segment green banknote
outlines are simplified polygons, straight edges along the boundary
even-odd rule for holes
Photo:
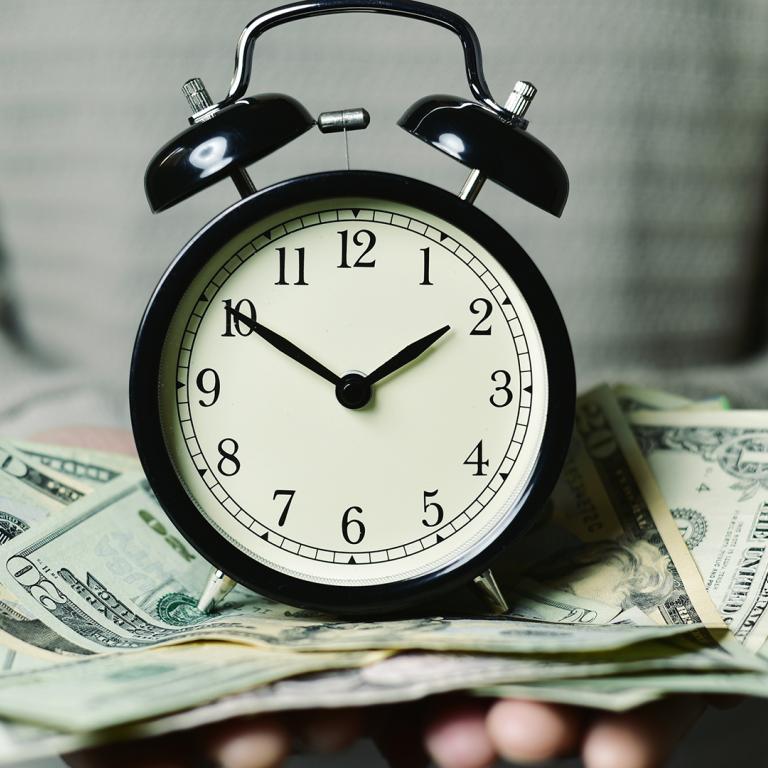
[[[715,627],[724,625],[708,594],[701,576],[679,532],[669,508],[652,475],[613,393],[606,386],[581,396],[577,401],[576,427],[563,473],[542,515],[507,564],[564,593],[618,607],[619,611],[639,609],[658,625],[702,623]]]
[[[501,697],[522,698],[619,711],[626,710],[674,694],[767,697],[768,693],[768,674],[761,672],[725,672],[711,671],[707,673],[669,671],[663,674],[598,677],[587,680],[567,679],[556,682],[546,681],[522,685],[508,684],[478,687],[472,691],[476,695],[487,697]]]
[[[13,441],[12,445],[18,453],[62,475],[79,480],[92,488],[114,479],[125,472],[137,472],[142,468],[138,459],[130,456],[71,446],[52,445],[21,441]]]
[[[228,717],[294,709],[365,706],[414,700],[431,695],[488,685],[597,678],[608,675],[720,672],[754,672],[764,665],[741,663],[716,646],[697,643],[687,636],[640,644],[612,653],[594,653],[539,655],[511,655],[408,652],[389,657],[388,652],[299,653],[269,652],[228,644],[199,643],[127,654],[101,655],[16,674],[0,676],[0,714],[66,730],[89,731],[119,726],[205,704],[205,723]],[[199,714],[187,712],[148,728],[155,735],[163,727],[186,728],[198,723]],[[262,686],[273,680],[283,681],[266,688]],[[285,680],[312,671],[311,676]]]
[[[61,473],[48,464],[8,443],[0,442],[0,547],[19,535],[42,522],[51,514],[65,509],[68,505],[81,499],[90,492],[90,486],[80,480]],[[25,651],[48,655],[52,653],[78,652],[79,648],[62,640],[44,624],[23,608],[11,591],[0,589],[0,641]]]
[[[313,707],[361,706],[411,700],[447,691],[472,690],[478,695],[506,695],[620,710],[681,691],[760,694],[767,689],[765,662],[732,641],[709,597],[689,531],[647,449],[637,423],[667,424],[667,413],[642,414],[642,408],[686,407],[686,429],[723,415],[702,413],[664,393],[626,388],[620,394],[632,420],[631,427],[613,392],[603,387],[579,399],[576,432],[566,468],[542,520],[498,576],[512,607],[509,617],[472,616],[458,600],[451,605],[458,616],[435,616],[383,621],[342,621],[279,604],[238,587],[214,616],[200,615],[195,603],[210,566],[181,537],[160,508],[133,460],[89,451],[23,443],[4,446],[5,463],[12,471],[0,475],[0,495],[7,490],[7,506],[24,522],[0,547],[0,599],[19,616],[16,642],[0,654],[0,726],[0,755],[37,756],[122,738],[156,735],[241,715]],[[46,665],[16,652],[29,646],[86,655]],[[740,444],[739,466],[755,469],[760,443]],[[753,527],[759,532],[761,516],[752,514]],[[519,563],[530,570],[519,579]],[[713,504],[709,514],[722,521]]]
[[[630,414],[642,410],[701,410],[706,411],[729,410],[731,406],[728,398],[723,395],[716,395],[700,400],[693,400],[661,390],[624,384],[620,384],[612,386],[612,390],[624,414]]]
[[[137,649],[196,639],[228,639],[273,648],[298,648],[304,650],[346,650],[380,648],[415,648],[489,651],[533,651],[550,652],[589,648],[613,648],[664,634],[664,627],[594,626],[587,624],[553,624],[500,618],[476,619],[426,617],[397,621],[340,622],[281,605],[243,590],[234,592],[221,611],[211,617],[199,614],[194,603],[208,575],[208,565],[184,542],[155,501],[143,476],[123,475],[0,549],[0,583],[29,611],[66,642],[87,652]]]
[[[630,417],[631,428],[702,576],[707,590],[732,632],[752,650],[758,650],[768,638],[768,458],[768,413],[749,411],[696,412],[677,411],[673,412],[636,412]]]
[[[51,666],[0,675],[0,715],[35,724],[73,731],[91,731],[175,711],[211,701],[232,693],[253,689],[272,681],[306,673],[371,664],[384,656],[383,652],[303,653],[265,652],[227,643],[192,644],[128,654],[106,654],[62,662]]]

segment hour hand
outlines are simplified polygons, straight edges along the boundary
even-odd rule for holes
[[[441,328],[408,345],[383,364],[365,377],[370,386],[419,357],[441,337],[450,330],[450,326],[446,325]]]
[[[237,322],[247,327],[277,349],[294,360],[328,381],[335,386],[341,380],[338,376],[286,338],[253,319],[231,307],[225,308]]]

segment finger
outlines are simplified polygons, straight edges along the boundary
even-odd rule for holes
[[[436,764],[441,768],[483,768],[492,764],[496,757],[496,752],[487,731],[485,723],[487,704],[480,700],[466,700],[447,703],[436,712],[427,724],[424,736],[426,750]]]
[[[363,718],[359,709],[318,710],[308,713],[298,713],[292,721],[296,725],[300,740],[307,751],[325,754],[336,752],[345,749],[353,743],[360,737],[363,727]]]
[[[287,728],[277,719],[270,716],[233,721],[208,728],[201,735],[201,740],[205,754],[214,764],[223,768],[273,768],[282,764],[289,754],[291,741]]]
[[[548,760],[574,753],[578,750],[583,733],[585,716],[582,709],[540,702],[503,699],[492,704],[486,718],[486,726],[491,743],[500,756],[512,762],[525,763]]]
[[[131,433],[126,430],[86,426],[75,426],[71,427],[54,429],[37,433],[31,437],[34,441],[58,445],[68,445],[89,448],[97,450],[135,455],[136,449]]]
[[[615,768],[618,764],[625,768],[655,768],[662,765],[680,740],[704,710],[705,704],[700,697],[681,697],[653,703],[629,712],[618,714],[602,714],[597,717],[587,731],[582,749],[582,755],[586,768]]]

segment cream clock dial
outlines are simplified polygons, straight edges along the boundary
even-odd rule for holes
[[[184,247],[157,286],[139,330],[132,364],[131,403],[134,432],[147,479],[178,530],[218,569],[244,585],[282,601],[340,613],[370,613],[402,608],[472,579],[525,530],[552,490],[569,443],[574,395],[572,359],[564,324],[546,283],[519,245],[480,210],[435,187],[404,177],[360,171],[319,174],[284,182],[244,199],[213,220]]]
[[[296,577],[331,584],[379,584],[417,576],[472,553],[505,522],[539,455],[547,405],[547,379],[540,336],[524,297],[491,253],[446,221],[418,209],[384,200],[348,198],[316,201],[255,223],[216,253],[187,290],[172,320],[161,363],[163,433],[177,474],[205,518],[236,547],[266,565]],[[422,353],[371,384],[368,378],[404,348],[424,340]]]

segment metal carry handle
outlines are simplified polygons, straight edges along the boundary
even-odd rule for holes
[[[345,0],[309,0],[305,2],[291,3],[266,12],[253,19],[244,29],[237,43],[234,74],[227,96],[222,101],[204,109],[194,115],[196,121],[204,119],[211,113],[229,105],[244,96],[250,80],[254,44],[259,36],[268,30],[284,23],[326,14],[350,12],[368,12],[389,14],[426,21],[450,30],[458,36],[463,47],[468,84],[474,97],[488,106],[495,112],[503,114],[505,110],[493,99],[483,74],[480,44],[475,31],[466,20],[454,12],[429,4],[412,0],[358,0],[352,3]]]

